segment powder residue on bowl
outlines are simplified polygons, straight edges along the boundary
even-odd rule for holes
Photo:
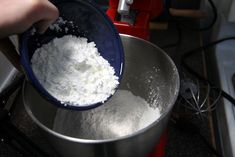
[[[88,42],[87,38],[80,37],[76,37],[71,35],[67,35],[60,38],[56,38],[36,50],[31,59],[32,67],[34,73],[36,77],[40,83],[52,96],[66,105],[81,106],[85,106],[93,104],[100,102],[104,102],[109,97],[114,94],[116,88],[119,83],[118,78],[115,74],[114,68],[107,62],[99,53],[94,42]]]

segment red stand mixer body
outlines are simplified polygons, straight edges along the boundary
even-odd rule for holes
[[[120,33],[127,34],[141,38],[148,40],[149,38],[149,24],[150,20],[157,17],[162,13],[163,9],[163,4],[162,0],[134,0],[132,5],[131,3],[130,8],[130,10],[132,10],[136,11],[136,16],[134,20],[134,24],[133,25],[127,22],[122,22],[117,20],[118,15],[118,11],[119,0],[110,0],[109,3],[109,8],[106,13],[111,19]]]

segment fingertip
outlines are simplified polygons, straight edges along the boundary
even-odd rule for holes
[[[36,28],[38,34],[42,34],[45,33],[49,26],[52,22],[51,20],[46,20],[42,21],[39,21],[39,22],[35,24],[35,28]]]
[[[57,18],[58,20],[59,15],[59,11],[57,7],[49,1],[47,0],[43,0],[45,1],[41,1],[41,6],[39,7],[38,5],[38,14],[40,15],[39,18],[40,20],[38,21],[34,24],[37,31],[37,33],[41,34],[45,33],[45,32],[48,28],[51,23],[53,23]]]
[[[59,11],[57,7],[49,1],[47,1],[48,3],[47,8],[48,6],[48,16],[50,16],[50,21],[51,19],[53,23],[59,16]]]

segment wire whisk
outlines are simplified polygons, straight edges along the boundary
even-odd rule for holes
[[[208,113],[209,113],[214,110],[215,110],[217,102],[218,102],[221,96],[221,92],[220,92],[216,94],[211,86],[207,83],[203,83],[196,79],[197,80],[187,79],[189,78],[181,80],[181,82],[180,97],[178,103],[181,104],[187,109],[191,111],[196,115],[197,115],[201,118],[206,117]]]

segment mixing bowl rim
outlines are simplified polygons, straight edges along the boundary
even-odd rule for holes
[[[169,61],[170,63],[174,70],[175,68],[175,72],[176,78],[175,76],[176,82],[176,90],[174,94],[175,96],[172,100],[167,107],[165,112],[161,114],[159,118],[152,123],[146,127],[131,134],[123,136],[117,138],[109,139],[100,139],[96,140],[90,139],[84,139],[73,137],[67,136],[69,135],[64,135],[53,130],[49,128],[40,122],[34,115],[27,104],[25,98],[26,98],[25,93],[25,89],[27,85],[27,82],[25,81],[22,89],[23,97],[23,101],[26,111],[28,114],[39,127],[43,130],[59,138],[64,140],[68,140],[72,142],[84,143],[91,144],[95,144],[113,142],[128,139],[139,135],[143,133],[151,128],[165,117],[166,117],[173,107],[178,95],[180,86],[180,81],[178,71],[176,67],[176,66],[172,60],[164,51],[154,44],[150,42],[140,38],[129,35],[124,34],[120,34],[120,36],[125,37],[131,38],[137,40],[141,40],[139,41],[145,42],[159,50]]]

